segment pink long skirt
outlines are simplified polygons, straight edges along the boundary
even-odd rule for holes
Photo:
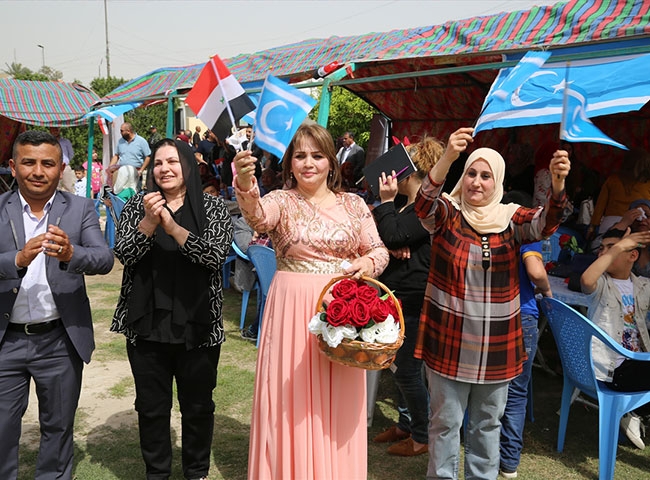
[[[315,336],[308,332],[307,325],[316,310],[316,304],[322,289],[333,276],[278,271],[273,280],[265,307],[257,363],[249,452],[248,475],[249,480],[301,480],[305,479],[332,480],[367,480],[366,376],[364,370],[331,362],[319,351]]]

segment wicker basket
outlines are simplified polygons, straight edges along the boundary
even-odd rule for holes
[[[318,345],[322,353],[328,356],[330,360],[345,365],[370,370],[379,370],[388,368],[393,362],[397,352],[404,340],[404,320],[401,306],[390,290],[382,283],[370,277],[363,276],[360,280],[373,284],[388,293],[396,307],[400,324],[400,331],[397,341],[391,344],[379,343],[370,343],[357,340],[344,339],[336,348],[330,347],[320,334],[318,336]],[[331,286],[343,279],[349,279],[349,276],[340,276],[334,278],[323,288],[316,307],[316,314],[324,311],[323,301]]]

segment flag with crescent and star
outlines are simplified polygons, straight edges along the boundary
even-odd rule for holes
[[[627,150],[626,146],[612,139],[604,133],[595,125],[589,119],[586,114],[587,106],[587,98],[585,92],[580,88],[570,84],[566,91],[567,99],[560,130],[560,139],[570,142],[587,142],[604,144]]]
[[[553,62],[553,56],[545,63],[523,78],[522,83],[511,90],[502,88],[514,67],[507,69],[501,69],[484,102],[482,112],[476,123],[474,134],[484,130],[542,124],[560,123],[562,118],[564,91],[567,84],[566,75],[567,62]],[[580,87],[589,101],[584,113],[588,118],[637,110],[650,100],[648,73],[650,69],[650,54],[619,56],[571,61],[568,85]],[[497,93],[505,90],[505,95]]]
[[[307,116],[317,101],[309,95],[291,86],[278,78],[268,75],[263,86],[255,116],[254,133],[254,141],[257,146],[275,155],[281,159],[299,126]]]
[[[210,127],[212,132],[222,141],[231,134],[236,122],[240,120],[243,116],[255,109],[255,106],[235,77],[230,72],[221,59],[216,55],[206,63],[193,87],[187,95],[185,102],[192,110],[200,120]]]

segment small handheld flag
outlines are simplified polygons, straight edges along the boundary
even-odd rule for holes
[[[628,150],[626,146],[612,139],[601,131],[597,126],[593,124],[586,114],[587,106],[587,98],[584,90],[574,85],[566,85],[566,106],[563,112],[563,117],[561,125],[560,139],[570,142],[590,142],[603,144],[613,146],[621,149]]]
[[[257,146],[275,155],[281,159],[299,126],[309,113],[316,103],[316,100],[307,94],[274,77],[269,75],[264,83],[256,113],[254,129],[255,133],[254,140]]]
[[[216,54],[206,65],[201,72],[195,84],[189,93],[185,101],[200,120],[210,127],[212,131],[221,141],[229,136],[236,122],[248,113],[254,110],[255,106],[237,80],[230,72],[221,59]]]

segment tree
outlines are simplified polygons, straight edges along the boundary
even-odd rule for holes
[[[17,80],[47,81],[49,79],[44,73],[34,72],[21,64],[16,62],[12,62],[11,65],[5,64],[7,68],[2,71],[9,75],[13,78]]]
[[[355,142],[365,149],[367,145],[370,135],[370,128],[373,115],[379,111],[346,89],[339,87],[333,87],[329,113],[328,128],[335,140],[341,136],[347,131],[351,131],[355,133]],[[313,112],[316,117],[320,105],[320,100]]]
[[[90,82],[90,87],[99,97],[103,97],[118,87],[127,82],[123,78],[109,77],[105,77],[101,78],[95,78]]]
[[[39,70],[38,74],[44,76],[46,80],[53,81],[61,81],[63,78],[63,73],[48,66],[44,66]]]

